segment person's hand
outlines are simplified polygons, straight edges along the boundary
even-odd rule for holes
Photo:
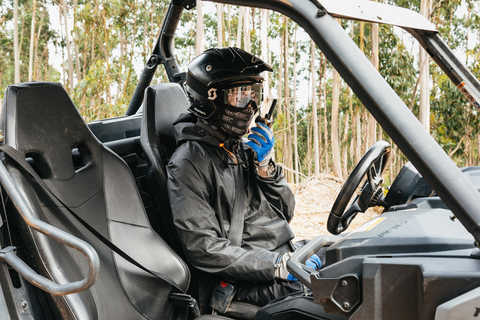
[[[275,278],[283,280],[292,281],[298,281],[298,279],[288,272],[287,267],[287,262],[293,254],[293,252],[289,252],[283,255],[280,255],[275,266]],[[305,261],[305,265],[315,270],[320,269],[321,265],[320,258],[315,254],[309,258]]]
[[[288,252],[282,255],[279,255],[275,264],[275,278],[277,279],[286,280],[291,276],[287,268],[287,262],[293,254],[293,252]]]
[[[320,269],[321,265],[321,262],[319,257],[315,254],[314,254],[306,260],[305,263],[306,266],[311,268],[314,270]],[[291,274],[289,272],[289,276],[287,278],[288,281],[298,281],[298,279]]]
[[[253,150],[254,156],[254,162],[259,170],[264,170],[268,168],[273,155],[273,148],[275,140],[274,141],[273,133],[269,127],[263,123],[257,122],[256,125],[258,126],[251,128],[252,133],[248,135],[248,140],[249,140],[246,144],[246,146]]]
[[[305,264],[311,267],[316,270],[321,268],[321,261],[318,255],[317,254],[313,254],[309,259],[308,258]]]

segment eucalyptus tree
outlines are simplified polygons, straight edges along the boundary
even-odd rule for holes
[[[43,0],[37,0],[35,7],[33,1],[0,1],[0,96],[2,95],[6,86],[13,83],[31,80],[46,80],[59,81],[58,72],[53,69],[48,59],[52,54],[48,47],[48,42],[54,42],[57,36],[51,27],[49,15],[47,13],[46,7],[47,3]]]
[[[20,81],[20,52],[18,34],[18,10],[19,12],[18,4],[18,0],[14,0],[14,59],[15,77],[14,79],[15,83],[21,82]]]
[[[419,120],[424,126],[428,133],[430,130],[430,103],[429,99],[430,95],[429,58],[427,53],[421,46],[419,49],[419,66],[420,74],[419,72],[420,95],[420,101]],[[428,18],[430,16],[432,8],[432,0],[421,0],[420,10],[420,14]]]
[[[196,21],[196,55],[198,55],[202,53],[205,49],[204,36],[204,21],[203,6],[203,2],[201,1],[197,1],[196,8],[196,12],[197,16]]]
[[[28,81],[32,81],[33,79],[32,72],[33,74],[33,55],[35,39],[35,27],[36,7],[37,1],[33,0],[33,6],[31,18],[31,30],[30,35],[29,56],[29,60],[28,77]]]
[[[332,88],[332,101],[331,124],[331,143],[332,147],[333,171],[334,174],[342,180],[341,160],[340,155],[339,126],[339,116],[340,94],[340,77],[337,71],[333,69]]]
[[[432,72],[436,86],[433,92],[432,106],[433,116],[432,135],[436,136],[447,153],[460,165],[469,165],[478,163],[478,127],[479,123],[477,110],[462,96],[457,88],[446,83],[444,77],[438,69],[434,68]],[[469,33],[473,32],[478,35],[478,18],[479,10],[478,3],[474,1],[452,1],[434,5],[431,19],[436,25],[445,40],[453,49],[460,53],[459,57],[466,60],[467,65],[471,66],[474,73],[479,77],[478,70],[468,61],[469,51],[468,45]],[[478,47],[478,39],[476,39]]]
[[[196,47],[235,46],[248,50],[260,57],[272,66],[274,72],[266,77],[265,85],[266,101],[270,102],[275,90],[279,101],[274,130],[277,139],[276,150],[277,158],[289,169],[304,173],[319,172],[333,172],[344,177],[373,141],[386,135],[379,128],[376,135],[366,134],[372,127],[365,108],[342,81],[338,82],[331,66],[317,47],[298,39],[294,42],[296,25],[278,13],[258,9],[246,10],[238,6],[219,4],[208,6],[205,2],[203,13],[198,17],[199,8],[187,11],[181,17],[179,32],[175,37],[178,60],[183,69],[196,54]],[[18,3],[18,23],[4,23],[14,19],[14,7],[8,2],[0,2],[0,87],[15,81],[15,69],[21,76],[18,81],[26,81],[29,74],[31,79],[60,81],[74,89],[72,97],[87,121],[103,117],[123,114],[135,87],[137,73],[146,64],[156,40],[157,33],[168,4],[166,0],[80,1],[55,0],[47,3],[62,14],[62,35],[55,34],[51,28],[45,0],[12,0],[12,4]],[[391,26],[341,21],[342,25],[373,64],[377,65],[376,30],[378,26],[378,67],[381,74],[415,114],[419,114],[418,84],[419,70],[410,40]],[[431,65],[429,78],[434,88],[428,95],[432,108],[429,118],[432,135],[438,138],[445,149],[457,162],[471,164],[479,159],[480,142],[478,128],[477,111],[468,104],[455,87],[447,84],[437,68]],[[478,2],[470,0],[440,1],[434,0],[430,17],[450,46],[464,52],[467,63],[478,77],[479,72],[478,33],[480,27]],[[297,100],[300,93],[298,86],[308,78],[311,84],[309,106],[299,106]],[[60,70],[65,72],[65,79],[61,80],[58,73],[48,61],[54,55],[67,58]],[[421,1],[391,0],[390,3],[420,11]],[[158,72],[153,81],[168,81],[163,73]],[[197,18],[203,18],[204,27],[197,27]],[[403,157],[397,154],[397,166],[401,165]],[[48,43],[53,44],[56,51],[48,50]],[[287,173],[288,180],[293,182],[293,174]],[[19,29],[15,34],[13,26]]]
[[[136,72],[139,66],[145,65],[151,54],[161,21],[169,4],[164,1],[153,1],[147,0],[137,1],[131,0],[110,2],[112,1],[100,0],[102,1],[86,1],[78,4],[78,7],[74,14],[76,23],[73,30],[75,37],[74,42],[78,53],[75,57],[77,83],[73,97],[87,121],[105,117],[124,114],[134,90],[137,76]],[[156,79],[166,80],[160,72]],[[157,10],[150,10],[153,6]],[[82,30],[89,30],[89,32],[82,32]]]

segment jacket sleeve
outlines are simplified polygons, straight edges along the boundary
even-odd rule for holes
[[[284,218],[289,222],[291,221],[294,215],[295,201],[294,195],[288,184],[284,178],[283,172],[283,168],[276,165],[275,172],[272,177],[264,178],[257,174],[256,177],[259,185],[268,202],[283,214]]]
[[[233,246],[223,233],[217,215],[210,204],[209,199],[208,185],[209,181],[202,171],[198,170],[192,162],[187,159],[177,158],[167,166],[169,195],[174,223],[188,261],[197,269],[231,280],[244,281],[273,281],[275,276],[275,263],[279,254],[262,249],[256,250],[247,250],[237,246]]]

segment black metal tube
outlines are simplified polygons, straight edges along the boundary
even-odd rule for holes
[[[463,65],[444,41],[436,33],[419,30],[405,29],[414,36],[425,49],[433,59],[441,68],[457,87],[471,104],[478,109],[480,109],[480,83],[470,70]]]
[[[171,82],[177,82],[180,80],[178,68],[173,52],[174,52],[174,34],[185,6],[189,5],[185,3],[179,3],[182,5],[177,5],[172,1],[168,9],[156,44],[153,51],[152,55],[143,70],[126,113],[127,116],[135,114],[143,103],[145,89],[150,85],[156,71],[158,64],[164,64],[168,77]]]
[[[156,61],[158,59],[156,55],[152,55],[144,69],[141,75],[128,108],[125,114],[128,115],[126,116],[135,114],[143,103],[145,89],[149,86],[152,80],[158,65]]]
[[[407,31],[419,41],[419,42],[429,54],[432,58],[452,81],[456,86],[462,81],[466,80],[480,93],[480,83],[471,72],[470,70],[463,65],[444,41],[440,37],[437,33],[420,30],[404,29]]]

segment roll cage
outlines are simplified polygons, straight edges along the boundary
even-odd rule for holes
[[[221,1],[211,0],[215,2],[273,10],[289,17],[304,29],[386,132],[465,227],[473,236],[476,242],[480,244],[480,195],[472,183],[462,175],[459,169],[422,125],[341,27],[335,18],[391,24],[402,28],[414,36],[428,53],[473,105],[479,108],[480,98],[480,83],[466,67],[459,61],[451,50],[440,37],[434,27],[425,17],[412,11],[383,4],[366,1],[344,1],[340,2],[333,0],[266,0],[261,2],[253,0],[239,0]],[[174,52],[174,34],[184,9],[192,9],[196,3],[192,0],[173,0],[168,10],[157,42],[152,55],[145,67],[126,115],[134,114],[141,104],[143,91],[150,83],[158,64],[163,64],[170,81],[182,83],[186,75],[179,71]]]

